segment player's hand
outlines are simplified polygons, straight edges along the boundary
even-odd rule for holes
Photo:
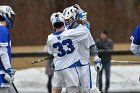
[[[80,20],[85,21],[83,20],[87,20],[87,12],[79,11],[78,12]]]
[[[74,6],[77,10],[80,20],[81,20],[84,21],[82,20],[87,20],[87,12],[83,11],[78,4],[75,4]]]
[[[102,69],[102,65],[101,58],[100,58],[97,56],[95,56],[94,59],[94,66],[96,71],[100,71]]]
[[[6,81],[10,84],[12,84],[13,80],[14,82],[14,77],[16,70],[12,68],[8,68],[6,71],[6,73],[4,77]]]

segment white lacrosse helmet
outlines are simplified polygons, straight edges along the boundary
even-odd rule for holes
[[[10,28],[8,29],[12,28],[14,20],[14,16],[16,15],[10,6],[5,5],[1,5],[0,8],[0,16],[2,16],[8,23],[7,28]]]
[[[63,26],[65,22],[64,18],[63,13],[59,12],[56,13],[53,13],[50,18],[50,20],[52,23],[53,28],[55,29],[56,27],[55,28],[55,23],[63,23]]]
[[[66,24],[66,25],[70,25],[75,22],[78,18],[78,14],[77,10],[74,6],[70,6],[72,7],[69,7],[65,9],[64,9],[63,13]]]

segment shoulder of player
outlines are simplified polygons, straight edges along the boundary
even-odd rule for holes
[[[140,30],[140,24],[138,24],[134,31],[135,32],[139,32]]]
[[[87,28],[87,27],[81,24],[79,24],[77,28],[80,29],[90,30]]]
[[[49,34],[47,40],[50,41],[53,37],[54,36],[53,33],[51,34]]]
[[[76,32],[74,33],[81,32],[90,32],[89,29],[88,29],[84,26],[80,24],[74,29],[70,29],[69,28],[68,33],[74,32],[72,33]]]
[[[8,29],[4,26],[0,25],[0,30],[4,31],[8,31]]]
[[[82,27],[88,29],[85,25],[79,24],[81,28]]]
[[[8,34],[9,33],[8,29],[4,26],[0,26],[0,33],[3,34]]]

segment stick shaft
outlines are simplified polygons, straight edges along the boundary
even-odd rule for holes
[[[53,56],[49,56],[51,57],[48,57],[41,59],[38,60],[31,63],[34,64],[40,62],[53,58]]]
[[[96,80],[96,87],[99,88],[99,69],[97,69],[97,73]]]
[[[19,93],[17,89],[14,84],[13,82],[12,85],[16,93]]]

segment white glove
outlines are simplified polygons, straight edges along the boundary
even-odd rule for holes
[[[8,68],[6,71],[6,73],[4,77],[6,81],[10,84],[12,84],[12,83],[14,80],[14,76],[16,71],[14,71],[16,70],[12,68]]]
[[[80,18],[80,20],[83,20],[81,21],[86,20],[87,20],[87,12],[83,11],[78,4],[75,4],[74,6],[77,10],[78,14]]]
[[[96,71],[100,71],[102,69],[102,65],[101,58],[97,57],[99,56],[94,56],[94,61],[93,59],[94,63],[94,66]]]
[[[87,12],[85,12],[81,10],[78,11],[78,12],[80,19],[80,20],[85,21],[83,20],[87,20]]]

